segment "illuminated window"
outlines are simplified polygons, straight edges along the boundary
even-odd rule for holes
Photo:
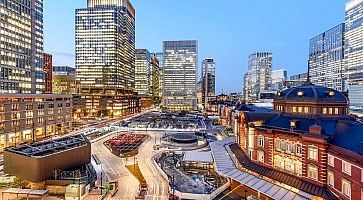
[[[258,143],[260,147],[264,147],[264,136],[259,136],[258,139]]]
[[[312,160],[318,160],[318,149],[315,147],[309,147],[308,150],[308,158]]]
[[[323,109],[322,113],[325,114],[327,114],[327,108],[323,108]]]
[[[303,107],[298,107],[298,112],[301,113],[303,112]]]
[[[329,186],[334,187],[334,176],[333,172],[329,171],[328,171],[327,175],[328,183]]]
[[[297,107],[293,106],[293,112],[296,113],[297,111]]]
[[[304,113],[309,113],[309,107],[304,107]]]
[[[350,199],[351,197],[351,183],[348,181],[344,179],[342,179],[342,193],[347,197]]]
[[[296,144],[296,154],[301,156],[302,154],[302,145],[300,144]]]
[[[339,108],[334,108],[334,114],[337,115],[339,114]]]
[[[351,164],[345,161],[342,161],[342,171],[347,174],[350,175],[351,175]]]
[[[286,151],[287,153],[291,153],[291,147],[292,149],[291,144],[290,142],[286,142]]]
[[[314,165],[308,165],[308,177],[314,180],[317,180],[318,178],[318,168]]]
[[[330,155],[328,155],[328,165],[334,167],[334,156]]]
[[[264,153],[265,152],[261,151],[256,152],[258,153],[258,161],[260,162],[264,162]]]

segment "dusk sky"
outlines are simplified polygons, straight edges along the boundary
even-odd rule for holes
[[[136,48],[146,48],[151,52],[162,51],[162,40],[178,40],[195,39],[199,41],[199,65],[204,57],[214,57],[216,62],[217,93],[223,92],[242,92],[242,78],[247,68],[248,55],[257,51],[269,51],[273,53],[273,69],[287,68],[289,76],[298,73],[307,72],[309,39],[335,26],[344,21],[344,12],[346,0],[131,0],[136,10]],[[85,8],[88,0],[44,0],[44,21],[45,51],[53,54],[54,65],[67,65],[74,66],[74,56],[75,52],[74,45],[75,37],[74,32],[74,18],[75,8]]]

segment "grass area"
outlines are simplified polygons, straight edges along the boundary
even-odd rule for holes
[[[141,188],[147,188],[147,184],[145,179],[141,172],[141,171],[138,164],[134,164],[136,165],[127,165],[126,167],[131,173],[131,174],[139,180]]]

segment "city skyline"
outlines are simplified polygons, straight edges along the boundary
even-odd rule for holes
[[[153,52],[162,51],[162,40],[180,40],[195,39],[199,41],[199,60],[209,56],[215,57],[219,67],[216,72],[217,93],[226,92],[241,92],[240,84],[243,76],[247,69],[247,59],[249,54],[258,51],[271,51],[275,55],[273,66],[285,66],[290,75],[306,72],[309,48],[308,43],[309,39],[337,24],[344,22],[344,10],[346,1],[333,2],[323,1],[298,1],[290,2],[284,1],[259,3],[237,2],[227,1],[225,5],[233,5],[233,7],[227,6],[219,8],[217,4],[207,4],[204,0],[196,2],[188,1],[179,4],[177,9],[174,1],[164,2],[159,1],[153,2],[132,2],[136,10],[136,48],[146,48]],[[53,53],[55,65],[69,65],[74,66],[74,10],[85,6],[86,2],[82,0],[68,2],[45,1],[44,20],[45,51]],[[215,26],[210,28],[205,18],[199,16],[208,16]],[[62,18],[54,16],[57,10],[62,10]],[[184,30],[186,23],[191,24],[190,28],[195,31]],[[213,15],[212,11],[218,7],[220,14]],[[299,10],[310,9],[304,14],[300,14]],[[189,12],[183,17],[189,20],[181,20],[184,12]],[[162,10],[162,12],[147,12],[150,10]],[[155,19],[152,24],[149,19],[151,15]],[[221,40],[220,37],[227,34],[226,40]],[[258,24],[269,24],[266,26],[258,26]],[[300,50],[298,51],[294,50],[297,46]],[[324,13],[319,12],[324,8]],[[58,41],[64,41],[61,45]],[[166,18],[162,16],[171,16]],[[289,19],[285,20],[288,15]],[[213,30],[213,34],[209,33]],[[219,49],[227,49],[222,51]]]

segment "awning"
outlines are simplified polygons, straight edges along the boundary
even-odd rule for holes
[[[295,192],[270,182],[254,175],[241,170],[236,167],[234,162],[232,158],[227,149],[228,147],[227,145],[235,142],[235,138],[228,138],[228,139],[211,143],[211,148],[212,152],[215,162],[216,167],[215,169],[217,173],[223,176],[227,177],[247,186],[252,189],[257,191],[273,199],[282,200],[301,200],[312,199],[313,195],[301,191]]]
[[[196,151],[188,151],[184,153],[183,161],[190,162],[210,163],[213,163],[213,159],[211,151],[206,152]]]

